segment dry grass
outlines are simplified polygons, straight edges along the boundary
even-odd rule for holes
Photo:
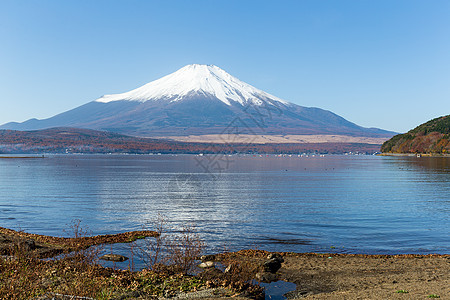
[[[144,241],[143,245],[138,247],[139,253],[142,259],[148,268],[157,271],[167,272],[169,269],[173,272],[185,274],[191,274],[206,245],[197,233],[194,227],[185,225],[178,234],[168,235],[168,223],[167,218],[162,215],[158,215],[154,222],[155,230],[158,235],[153,239],[148,239]]]
[[[90,265],[77,258],[47,261],[31,258],[20,257],[8,262],[0,258],[0,299],[31,299],[46,294],[52,294],[75,295],[81,297],[91,297],[97,299],[108,299],[119,298],[126,295],[137,295],[149,298],[174,295],[178,292],[184,292],[199,289],[205,285],[201,280],[192,276],[184,276],[180,274],[168,275],[145,270],[138,272],[115,270],[95,265]]]
[[[250,141],[254,144],[259,144],[274,143],[281,144],[285,143],[289,144],[296,143],[363,143],[380,145],[389,138],[353,137],[355,136],[335,135],[253,135],[249,134],[229,135],[225,136],[220,134],[210,134],[208,135],[171,136],[161,137],[160,138],[184,142],[213,143],[221,144],[225,143],[241,143],[246,144]]]
[[[168,264],[176,266],[182,274],[188,274],[192,272],[197,263],[197,259],[201,256],[204,249],[205,249],[206,245],[201,239],[193,227],[184,226],[181,231],[179,235],[174,236],[166,240],[167,250],[167,260]]]
[[[81,226],[81,221],[75,220],[71,227],[73,238],[56,238],[24,233],[1,228],[3,234],[6,232],[16,234],[16,238],[28,239],[35,238],[44,241],[58,242],[59,246],[64,245],[65,254],[53,259],[42,260],[37,252],[19,247],[11,247],[9,251],[10,257],[0,257],[0,299],[50,299],[55,295],[71,295],[96,299],[154,299],[160,297],[170,297],[182,292],[188,292],[200,290],[209,287],[227,287],[242,290],[251,286],[240,278],[238,284],[233,281],[238,274],[230,273],[226,275],[217,274],[217,279],[198,276],[188,275],[197,262],[196,260],[201,254],[205,245],[196,232],[190,227],[184,227],[179,234],[172,236],[165,235],[166,220],[160,216],[155,232],[149,231],[138,232],[144,234],[152,233],[153,239],[146,239],[144,245],[150,246],[144,251],[151,268],[136,272],[129,270],[118,270],[111,268],[105,268],[97,264],[100,252],[99,247],[89,247],[89,241],[96,245],[101,241],[110,240],[110,236],[86,237],[87,232]],[[135,233],[118,235],[122,241],[124,237],[131,239],[137,237]]]
[[[68,238],[62,237],[57,237],[35,234],[28,233],[20,231],[16,231],[8,228],[0,227],[0,234],[21,238],[31,239],[39,243],[50,247],[55,250],[47,255],[52,256],[64,252],[75,251],[88,248],[94,245],[121,243],[126,243],[135,241],[136,239],[140,239],[148,237],[155,237],[159,234],[154,231],[150,231],[146,230],[142,231],[134,231],[116,234],[106,235],[89,236],[83,235],[83,228],[72,228],[72,230],[78,230],[77,236]],[[80,226],[80,224],[76,225],[75,223],[80,222],[76,219],[71,226]]]

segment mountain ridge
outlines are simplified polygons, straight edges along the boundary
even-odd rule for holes
[[[150,137],[213,134],[228,134],[232,131],[237,134],[335,134],[353,136],[384,137],[389,138],[396,133],[375,128],[363,128],[329,111],[313,107],[303,107],[278,98],[239,80],[218,67],[201,65],[188,65],[175,72],[126,93],[106,95],[83,105],[43,120],[32,119],[21,123],[12,122],[2,125],[0,129],[27,130],[35,130],[56,127],[71,127],[110,131],[133,136]]]

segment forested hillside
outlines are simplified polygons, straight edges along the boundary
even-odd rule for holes
[[[381,150],[384,153],[413,153],[436,154],[446,154],[450,153],[450,145],[449,141],[450,131],[450,115],[446,115],[429,121],[411,130],[404,134],[400,134],[393,137],[382,145]]]

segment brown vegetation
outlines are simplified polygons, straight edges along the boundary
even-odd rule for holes
[[[0,299],[64,299],[60,295],[74,295],[88,299],[153,299],[180,296],[182,292],[209,291],[216,291],[204,294],[203,298],[212,298],[236,296],[258,299],[262,298],[262,287],[250,283],[271,252],[256,250],[245,250],[205,256],[207,260],[219,261],[227,269],[223,272],[213,267],[209,268],[195,276],[189,274],[198,255],[203,247],[203,243],[193,229],[183,230],[176,237],[166,236],[165,221],[161,219],[153,238],[147,239],[152,242],[142,247],[153,263],[151,268],[139,271],[104,268],[95,263],[99,253],[95,247],[85,247],[89,242],[110,241],[109,235],[85,239],[84,232],[76,220],[72,226],[74,236],[71,240],[31,234],[0,228],[0,244],[6,244],[5,240],[13,241],[8,256],[0,256]],[[287,294],[287,298],[326,299],[405,299],[425,299],[429,297],[439,297],[443,299],[450,295],[450,255],[368,255],[346,254],[288,253],[280,253],[285,260],[277,274],[278,279],[296,283],[297,289]],[[45,260],[39,259],[38,253],[20,245],[29,239],[54,242],[61,242],[68,247],[79,244],[78,250],[68,253],[55,259]],[[122,241],[129,237],[134,238],[133,234],[116,235]],[[174,246],[178,251],[171,251],[170,246]],[[169,261],[175,265],[168,265]]]
[[[382,145],[381,150],[384,153],[406,153],[411,154],[415,153],[428,154],[450,154],[450,115],[436,118],[417,127],[404,134],[397,135],[387,141]]]
[[[135,272],[104,268],[97,264],[99,253],[98,248],[91,246],[106,243],[131,242],[139,238],[159,236],[155,231],[140,231],[128,232],[114,235],[84,236],[87,232],[82,228],[79,220],[75,220],[72,224],[71,229],[74,237],[70,238],[55,237],[26,233],[0,227],[0,241],[3,249],[7,248],[7,256],[0,257],[0,299],[52,299],[56,295],[70,295],[80,297],[91,297],[95,299],[125,299],[141,297],[141,299],[152,299],[157,297],[174,295],[179,292],[194,290],[206,286],[197,278],[177,273],[170,274],[146,270]],[[42,260],[42,253],[34,250],[43,247],[47,247],[54,250],[45,252],[48,256],[63,252],[64,254],[56,259]],[[20,245],[30,245],[24,248]]]
[[[0,152],[5,154],[12,153],[134,153],[138,154],[159,153],[199,153],[210,154],[221,153],[225,154],[250,153],[296,154],[301,153],[328,153],[333,154],[349,152],[372,153],[379,151],[380,144],[345,142],[334,142],[300,143],[296,142],[288,143],[260,143],[256,140],[251,139],[244,143],[238,139],[234,142],[200,143],[171,141],[169,140],[133,137],[106,132],[85,129],[65,128],[54,128],[38,131],[24,131],[0,130]]]
[[[43,258],[46,257],[50,257],[63,252],[68,252],[81,250],[95,245],[130,242],[147,237],[156,237],[157,233],[154,231],[134,231],[116,234],[91,236],[80,236],[80,229],[76,229],[77,233],[71,238],[57,237],[35,234],[28,233],[21,231],[16,231],[8,228],[0,227],[0,235],[8,236],[13,242],[25,239],[32,239],[37,245],[36,249],[37,257]],[[2,247],[0,247],[0,254],[5,255],[9,254],[9,250]]]
[[[79,219],[73,222],[71,228],[74,238],[61,238],[27,233],[0,227],[0,248],[7,248],[6,255],[0,256],[0,299],[82,299],[126,299],[155,299],[163,297],[172,297],[184,292],[192,292],[214,288],[217,293],[209,296],[214,297],[238,294],[245,290],[251,290],[252,284],[239,282],[229,276],[225,278],[219,274],[213,278],[200,276],[189,275],[204,247],[204,243],[191,227],[184,227],[177,236],[165,236],[165,222],[162,218],[155,231],[135,231],[115,235],[85,236],[86,231],[82,228]],[[129,270],[120,270],[98,266],[99,249],[91,246],[105,243],[130,242],[142,237],[153,237],[145,241],[156,241],[145,244],[140,248],[154,264],[150,268],[135,272],[130,264]],[[45,246],[56,251],[46,251],[47,257],[64,251],[63,255],[56,258],[43,260],[41,252],[34,250]],[[261,293],[261,289],[256,288],[252,290],[255,297]],[[26,244],[30,247],[21,247]]]
[[[74,295],[81,297],[91,297],[97,299],[134,299],[140,297],[140,299],[152,299],[163,296],[167,297],[176,293],[196,290],[206,286],[201,280],[193,276],[185,276],[181,274],[170,274],[158,273],[147,270],[136,272],[117,270],[102,267],[98,265],[85,263],[81,257],[44,261],[31,257],[17,255],[15,259],[9,260],[0,259],[0,299],[32,299],[40,296],[44,299],[51,299],[53,294]]]

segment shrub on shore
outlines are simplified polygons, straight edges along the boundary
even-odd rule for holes
[[[188,274],[193,272],[198,259],[206,247],[205,243],[196,232],[194,227],[185,225],[182,228],[177,234],[168,235],[167,220],[164,216],[159,215],[154,222],[157,235],[154,239],[146,239],[141,246],[137,247],[140,255],[148,268],[155,271],[162,271],[169,268],[174,272]]]
[[[206,245],[193,228],[186,226],[176,235],[170,236],[166,234],[166,220],[160,216],[155,225],[157,234],[153,235],[155,239],[146,239],[140,247],[141,254],[147,260],[148,268],[143,270],[134,272],[132,267],[128,270],[120,270],[102,267],[98,263],[100,248],[96,247],[89,247],[88,240],[93,245],[97,244],[95,237],[87,237],[87,232],[81,226],[81,221],[75,220],[71,227],[73,239],[55,238],[71,245],[65,248],[64,254],[52,259],[42,259],[39,253],[25,247],[10,247],[9,256],[0,256],[0,299],[52,299],[54,295],[71,295],[96,299],[124,299],[140,297],[152,299],[158,297],[170,297],[182,292],[189,292],[214,287],[224,287],[241,291],[250,287],[248,279],[238,278],[238,272],[218,276],[214,279],[201,276],[189,275]],[[31,235],[21,232],[17,232],[18,236],[28,239]],[[107,238],[114,240],[114,235]],[[46,240],[45,236],[37,236]],[[142,231],[146,236],[148,231]],[[99,237],[104,240],[105,235]],[[50,237],[46,237],[50,240],[55,241]]]

